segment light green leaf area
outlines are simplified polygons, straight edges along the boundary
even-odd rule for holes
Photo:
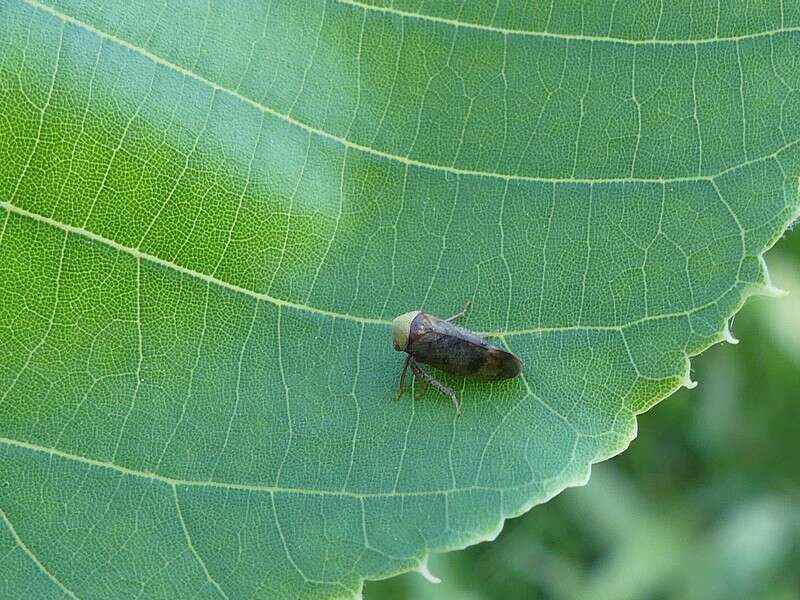
[[[787,2],[560,2],[395,2],[391,8],[350,2],[4,1],[0,12],[0,596],[48,598],[312,598],[357,596],[364,581],[423,567],[426,556],[495,537],[504,521],[587,479],[591,464],[621,452],[636,434],[636,416],[689,380],[689,357],[729,335],[728,321],[749,294],[773,291],[762,256],[797,214],[800,170],[800,4]],[[392,349],[389,322],[397,314],[419,307],[445,318],[472,300],[467,324],[523,358],[523,377],[487,385],[445,377],[463,399],[462,417],[439,394],[393,402],[403,357]]]

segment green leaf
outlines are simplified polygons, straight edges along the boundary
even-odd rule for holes
[[[0,7],[0,576],[0,595],[12,597],[349,597],[359,594],[363,582],[423,566],[429,552],[456,549],[496,536],[505,520],[588,478],[591,464],[621,452],[634,437],[639,414],[689,381],[689,357],[730,336],[728,321],[750,294],[773,291],[762,256],[799,212],[800,147],[800,6],[788,2],[637,3],[394,2],[391,9],[352,1],[180,3],[7,0]],[[439,395],[392,402],[403,357],[391,349],[390,318],[415,307],[447,317],[469,299],[474,305],[466,323],[519,354],[527,366],[521,379],[482,385],[446,377],[464,400],[462,417]]]

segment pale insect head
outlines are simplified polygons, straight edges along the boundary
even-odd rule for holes
[[[414,319],[421,311],[410,311],[395,318],[392,323],[392,332],[395,351],[405,351],[408,345],[409,336],[411,325]]]

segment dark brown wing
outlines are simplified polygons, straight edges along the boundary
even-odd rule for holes
[[[419,361],[453,374],[488,380],[509,379],[521,373],[522,363],[515,355],[491,344],[473,332],[425,313],[420,313],[411,323],[407,352],[411,354]]]

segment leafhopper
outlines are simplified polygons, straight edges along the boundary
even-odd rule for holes
[[[468,308],[468,303],[462,311],[447,319],[442,319],[418,310],[405,313],[395,318],[392,323],[392,332],[395,350],[408,353],[403,366],[396,400],[404,394],[406,374],[409,367],[416,377],[420,395],[426,391],[428,383],[450,398],[456,410],[460,414],[460,403],[454,390],[434,377],[422,367],[422,363],[452,374],[487,381],[510,379],[520,374],[523,364],[516,355],[490,343],[476,333],[454,324],[456,320],[464,317]]]

